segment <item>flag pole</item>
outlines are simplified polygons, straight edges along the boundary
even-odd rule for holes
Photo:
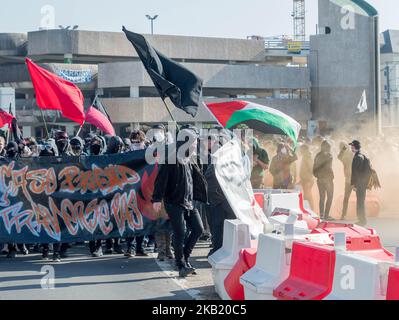
[[[80,127],[76,135],[78,137],[83,127],[86,123],[86,121],[84,121],[84,122]]]
[[[41,113],[45,128],[47,134],[47,138],[50,138],[50,135],[48,130],[47,123],[44,116],[43,110],[40,108]]]
[[[161,98],[161,99],[163,102],[172,120],[176,125],[178,132],[180,129],[180,128],[170,109],[169,107],[165,101],[165,100]]]

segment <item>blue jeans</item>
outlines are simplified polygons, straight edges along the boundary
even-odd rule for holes
[[[170,204],[165,204],[165,209],[169,216],[173,231],[173,242],[176,264],[179,268],[183,267],[188,260],[198,240],[201,236],[204,230],[203,224],[198,210],[188,210],[178,205]],[[190,232],[186,238],[186,230],[189,228]]]

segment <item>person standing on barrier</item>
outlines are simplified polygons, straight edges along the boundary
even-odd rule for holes
[[[361,153],[361,145],[359,141],[355,140],[351,144],[350,142],[351,149],[354,154],[352,165],[351,185],[353,189],[356,193],[357,203],[357,216],[359,220],[356,224],[363,226],[367,225],[366,211],[365,207],[366,193],[370,180],[372,174],[372,170],[370,160],[366,156]]]
[[[345,183],[345,187],[343,203],[343,207],[342,211],[341,220],[345,219],[347,215],[348,206],[350,197],[352,192],[351,178],[352,174],[352,165],[354,156],[347,143],[341,142],[340,145],[340,152],[338,156],[338,159],[342,162],[344,169]]]
[[[291,172],[291,167],[292,163],[298,159],[296,154],[294,152],[288,145],[280,143],[277,147],[277,154],[273,158],[270,167],[270,172],[273,177],[273,189],[293,189],[293,178]]]
[[[315,157],[313,168],[313,173],[317,180],[317,184],[319,192],[320,199],[319,200],[319,207],[320,217],[325,220],[332,220],[330,217],[330,212],[332,204],[334,192],[334,183],[333,185],[334,175],[332,166],[333,162],[333,157],[331,153],[331,146],[328,141],[324,140],[321,145],[321,149],[319,153]]]
[[[207,203],[207,184],[205,178],[202,174],[196,161],[195,153],[197,149],[197,142],[198,136],[195,129],[187,128],[180,131],[177,144],[167,146],[169,152],[176,152],[177,155],[175,164],[168,161],[164,164],[161,164],[160,169],[155,182],[152,201],[154,210],[159,213],[162,208],[162,201],[164,201],[166,211],[169,216],[173,231],[173,243],[175,255],[176,265],[179,271],[179,277],[185,277],[196,272],[189,261],[192,251],[203,232],[203,226],[200,215],[194,207],[194,200]],[[189,237],[185,238],[186,231],[186,227],[191,230]],[[176,150],[171,150],[174,146]]]

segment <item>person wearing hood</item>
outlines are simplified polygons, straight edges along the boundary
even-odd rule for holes
[[[39,146],[40,153],[38,157],[58,157],[59,155],[58,149],[56,143],[54,139],[49,139]],[[61,262],[61,257],[67,258],[66,252],[67,248],[68,248],[68,244],[62,243],[53,243],[53,261],[57,262]],[[49,260],[49,244],[43,244],[42,247],[43,248],[42,257],[43,260]]]
[[[12,141],[7,144],[5,151],[6,149],[6,158],[10,160],[10,161],[17,160],[19,157],[19,148],[17,143],[13,141]],[[29,253],[25,245],[26,244],[22,244],[8,243],[8,251],[7,258],[12,259],[16,257],[17,252],[17,248],[24,254],[22,255],[26,255]]]
[[[176,265],[179,271],[179,276],[184,277],[195,273],[195,268],[193,268],[189,260],[193,249],[204,230],[203,224],[199,213],[194,206],[194,201],[199,201],[204,203],[208,203],[207,185],[206,181],[196,161],[196,155],[198,135],[195,129],[187,128],[179,132],[178,140],[174,147],[177,154],[176,163],[169,163],[161,164],[155,183],[152,201],[155,212],[161,212],[163,202],[171,223],[173,231],[173,243],[175,254]],[[186,238],[186,229],[190,229],[190,234]]]
[[[75,137],[70,140],[70,147],[71,149],[70,154],[73,156],[87,156],[87,154],[84,150],[85,143],[84,142],[80,137]]]
[[[105,140],[101,137],[96,135],[91,138],[88,148],[89,146],[89,154],[92,156],[98,156],[104,154],[106,149]]]
[[[101,136],[93,135],[89,135],[87,138],[91,137],[91,139],[87,147],[91,156],[99,156],[103,154],[106,148],[105,145],[105,140],[100,137]],[[97,240],[95,241],[89,241],[89,248],[90,252],[93,257],[99,257],[103,256],[102,244],[102,240]]]
[[[121,153],[123,149],[123,140],[118,136],[112,136],[114,137],[110,137],[108,141],[106,154],[108,155]],[[120,254],[124,254],[124,253],[120,244],[120,238],[116,238],[112,239],[107,239],[106,242],[106,249],[105,254],[114,254],[112,253]]]
[[[317,179],[317,184],[319,192],[320,199],[319,204],[320,217],[325,220],[331,220],[330,216],[330,212],[332,204],[334,193],[334,183],[333,185],[334,175],[332,166],[333,162],[333,157],[331,153],[331,145],[327,140],[323,140],[320,151],[316,156],[314,161],[313,170],[313,174]]]
[[[338,159],[342,162],[344,171],[345,181],[345,189],[341,219],[342,221],[346,218],[348,207],[349,201],[352,191],[351,181],[352,169],[352,165],[354,156],[348,144],[341,141],[340,146],[340,151],[338,155]]]
[[[64,131],[57,131],[55,135],[55,139],[54,139],[58,150],[59,156],[70,156],[71,154],[69,150],[69,139],[68,134]]]
[[[144,247],[143,249],[144,236],[139,236],[135,237],[130,237],[126,238],[127,249],[124,255],[127,257],[133,257],[134,255],[139,256],[149,256],[145,252]],[[129,139],[128,139],[130,143],[128,151],[134,151],[143,150],[146,148],[145,141],[145,136],[144,132],[138,130],[132,132]],[[136,246],[133,245],[134,240],[136,240]],[[126,147],[126,142],[125,145]]]
[[[308,201],[310,206],[313,211],[314,205],[313,195],[312,191],[314,183],[313,170],[313,164],[312,155],[308,144],[304,143],[299,149],[299,153],[301,156],[301,163],[299,171],[300,182],[301,188],[302,186],[304,200]]]
[[[297,156],[289,146],[285,144],[280,143],[277,147],[277,154],[272,159],[269,171],[273,177],[273,189],[289,189],[293,188],[293,177],[291,173],[291,165],[298,159]]]

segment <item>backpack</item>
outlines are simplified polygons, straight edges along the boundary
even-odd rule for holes
[[[363,155],[364,158],[362,167],[362,171],[365,175],[370,176],[371,176],[373,170],[372,167],[370,159]]]

